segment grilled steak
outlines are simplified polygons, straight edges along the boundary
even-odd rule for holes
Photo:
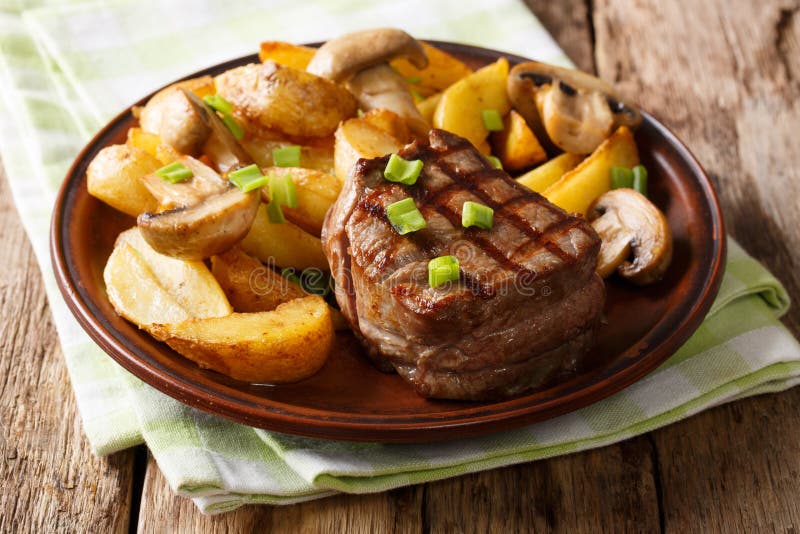
[[[594,273],[600,239],[583,219],[572,216],[515,182],[504,171],[493,168],[468,141],[445,131],[431,130],[429,146],[413,142],[398,154],[407,160],[422,159],[423,171],[413,187],[390,182],[382,177],[389,156],[359,161],[348,177],[340,197],[328,213],[321,238],[336,284],[336,298],[357,336],[361,338],[375,364],[386,371],[393,368],[423,396],[453,399],[488,399],[508,396],[542,385],[560,371],[572,368],[593,342],[606,296],[603,281]],[[387,205],[411,196],[427,222],[426,228],[401,237],[393,228],[384,213]],[[432,258],[448,254],[459,258],[460,280],[434,288],[429,287],[427,264]],[[494,226],[489,230],[461,227],[461,209],[468,199],[494,208]]]

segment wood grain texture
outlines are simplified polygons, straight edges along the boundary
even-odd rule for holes
[[[102,459],[93,456],[83,435],[63,359],[46,301],[40,273],[12,202],[5,177],[0,170],[0,253],[5,260],[0,271],[0,422],[0,515],[0,532],[125,532],[129,524],[133,453],[125,452]]]

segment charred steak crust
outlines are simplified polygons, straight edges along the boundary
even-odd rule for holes
[[[336,298],[357,336],[362,340],[374,362],[383,370],[394,368],[422,395],[435,398],[472,399],[501,398],[543,385],[559,372],[573,368],[592,345],[605,301],[605,287],[594,271],[601,239],[582,218],[570,215],[493,167],[467,140],[441,130],[431,130],[429,146],[415,142],[403,148],[398,154],[407,160],[420,159],[425,163],[417,184],[410,186],[389,182],[382,176],[389,156],[359,161],[347,179],[339,198],[327,215],[321,239],[336,283]],[[411,196],[428,223],[427,228],[401,237],[385,217],[387,205]],[[427,262],[446,253],[459,258],[460,281],[435,288],[428,287]],[[491,230],[461,227],[461,208],[468,199],[494,208],[494,224]]]

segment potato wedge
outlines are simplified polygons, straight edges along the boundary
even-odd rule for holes
[[[326,138],[317,138],[313,140],[302,140],[309,144],[301,145],[301,156],[300,167],[316,170],[330,175],[334,175],[334,138],[331,136]],[[297,145],[300,144],[286,140],[284,136],[273,138],[258,136],[249,136],[240,142],[247,152],[261,168],[274,166],[273,149]]]
[[[283,207],[284,217],[305,231],[317,237],[321,235],[322,226],[328,209],[336,200],[341,189],[341,182],[334,176],[310,169],[295,167],[269,167],[262,170],[267,175],[285,176],[289,175],[294,183],[297,196],[298,204],[296,208]],[[269,202],[266,186],[262,191],[264,201]]]
[[[517,181],[523,185],[536,192],[541,193],[556,182],[567,172],[575,168],[586,156],[567,153],[563,153],[553,158],[545,163],[518,177]]]
[[[411,131],[405,119],[396,113],[387,109],[374,109],[365,113],[361,118],[365,121],[377,127],[390,135],[402,143],[408,143],[412,141]]]
[[[362,118],[354,118],[341,123],[335,134],[334,161],[336,177],[343,183],[356,162],[361,158],[372,158],[396,152],[403,147],[403,143],[388,133]]]
[[[416,104],[419,111],[422,116],[428,124],[433,124],[433,115],[442,97],[442,93],[435,93]]]
[[[211,257],[212,272],[236,312],[258,312],[274,310],[278,305],[294,299],[305,297],[306,293],[300,286],[292,282],[261,262],[245,253],[240,249],[235,247],[222,254]]]
[[[260,44],[259,53],[259,58],[262,63],[270,60],[281,65],[291,67],[296,69],[305,70],[308,64],[316,51],[316,49],[310,47],[302,46],[280,41],[265,41]]]
[[[240,243],[242,250],[262,262],[283,267],[294,267],[301,270],[312,267],[325,271],[329,271],[329,265],[323,251],[320,239],[306,232],[290,222],[279,224],[270,223],[263,205],[259,210],[248,234]]]
[[[340,122],[356,115],[357,103],[355,97],[345,88],[331,81],[292,67],[281,66],[273,61],[261,64],[252,64],[228,70],[214,78],[218,93],[233,104],[237,114],[261,127],[280,131],[290,136],[311,137],[322,137],[332,135]]]
[[[436,92],[444,90],[459,80],[469,75],[473,72],[468,66],[448,53],[436,47],[423,42],[422,44],[428,57],[428,66],[424,69],[418,69],[406,59],[398,59],[391,62],[392,66],[406,78],[416,80],[410,85],[423,96],[428,96]]]
[[[157,158],[157,148],[162,143],[161,139],[157,134],[146,132],[140,128],[134,127],[128,130],[126,144],[142,149],[152,156]]]
[[[489,132],[483,124],[482,111],[489,109],[497,110],[502,117],[510,111],[510,105],[506,90],[509,67],[506,58],[502,58],[456,82],[444,91],[433,115],[433,126],[449,131],[466,138],[477,147],[485,146]]]
[[[585,216],[590,205],[595,199],[605,192],[611,189],[610,171],[613,166],[633,167],[639,164],[638,150],[631,131],[627,127],[622,126],[599,146],[596,150],[574,169],[568,172],[555,183],[544,191],[543,195],[550,201],[569,212],[581,214]]]
[[[156,199],[152,196],[142,182],[142,177],[151,173],[162,166],[161,162],[146,151],[135,146],[123,145],[113,145],[104,148],[98,153],[89,165],[86,172],[88,193],[116,209],[134,217],[144,212],[157,210],[158,205]]]
[[[202,367],[209,368],[239,380],[254,383],[291,383],[307,378],[317,372],[324,364],[332,347],[334,336],[329,307],[321,297],[309,296],[279,305],[275,310],[256,313],[236,313],[221,318],[191,319],[175,324],[154,324],[148,329],[152,335]]]
[[[167,291],[181,307],[187,311],[190,317],[215,317],[227,315],[234,311],[217,281],[203,261],[186,261],[163,255],[155,251],[145,240],[137,226],[119,234],[116,245],[127,244],[135,250],[153,274],[157,283]]]
[[[495,154],[501,161],[505,170],[513,172],[528,168],[547,159],[547,154],[542,146],[521,115],[512,109],[504,120],[504,127],[502,131],[492,133],[491,139]]]

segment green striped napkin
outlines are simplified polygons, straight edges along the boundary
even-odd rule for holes
[[[357,28],[391,25],[401,27],[420,37],[468,42],[562,64],[570,63],[526,7],[516,0],[496,0],[488,10],[482,0],[411,1],[401,2],[350,0],[299,2],[292,0],[117,1],[104,3],[75,2],[50,6],[39,0],[0,2],[0,151],[14,198],[40,264],[87,437],[99,455],[146,442],[174,491],[194,499],[202,511],[212,513],[230,510],[246,503],[287,504],[340,492],[372,492],[602,446],[657,428],[707,408],[742,397],[787,389],[800,380],[800,346],[778,320],[790,303],[781,284],[731,240],[728,261],[719,297],[698,332],[661,368],[623,392],[577,412],[528,427],[483,437],[440,443],[405,445],[355,444],[294,437],[250,428],[192,409],[160,393],[123,371],[86,336],[68,311],[55,286],[48,255],[48,225],[53,197],[70,162],[90,135],[118,111],[159,85],[219,61],[255,51],[260,40],[316,41]]]

